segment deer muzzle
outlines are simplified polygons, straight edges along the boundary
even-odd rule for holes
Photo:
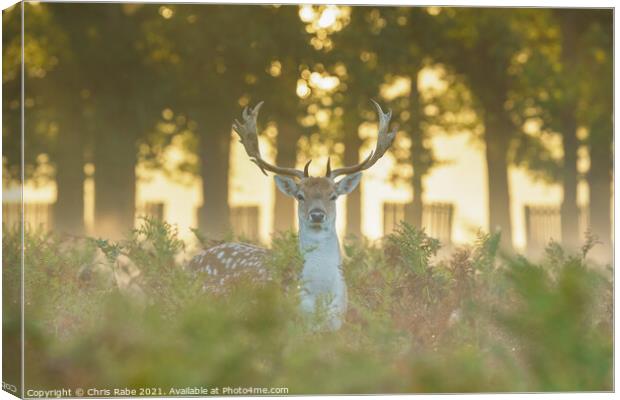
[[[326,215],[324,211],[319,209],[312,209],[309,214],[311,222],[316,223],[323,223],[326,219]]]

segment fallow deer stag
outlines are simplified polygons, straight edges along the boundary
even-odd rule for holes
[[[322,177],[311,177],[308,172],[309,160],[303,171],[292,168],[280,167],[269,163],[262,158],[259,148],[256,123],[258,114],[263,102],[258,103],[253,109],[244,108],[242,121],[234,120],[233,127],[251,160],[255,163],[266,176],[268,171],[275,173],[275,181],[279,191],[298,200],[299,247],[304,260],[303,269],[301,276],[301,309],[308,314],[315,314],[320,300],[326,305],[327,329],[336,330],[340,328],[347,305],[347,290],[342,270],[340,245],[336,230],[336,199],[353,191],[360,182],[362,172],[375,164],[391,146],[396,134],[396,130],[388,131],[392,111],[384,113],[378,103],[372,100],[378,114],[379,129],[376,147],[363,161],[358,164],[332,170],[328,158],[326,175]],[[197,255],[190,264],[196,270],[205,271],[212,285],[224,285],[231,277],[246,273],[255,274],[257,279],[264,280],[270,279],[265,260],[268,250],[255,246],[238,243],[224,243],[210,248]],[[334,179],[342,175],[345,177],[337,181]]]

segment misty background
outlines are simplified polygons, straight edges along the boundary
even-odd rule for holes
[[[422,228],[448,246],[471,241],[479,230],[501,233],[502,247],[537,255],[552,238],[570,249],[579,247],[589,229],[601,243],[593,252],[603,260],[611,260],[613,87],[612,10],[571,9],[395,7],[106,4],[25,3],[25,95],[20,97],[20,30],[17,6],[4,11],[3,118],[3,214],[6,225],[19,220],[20,133],[20,101],[25,106],[25,221],[31,226],[70,234],[117,238],[126,234],[144,214],[176,223],[182,237],[192,237],[190,228],[198,228],[210,239],[232,234],[267,243],[273,233],[296,227],[295,201],[280,194],[272,182],[248,160],[230,126],[245,106],[265,101],[259,120],[263,153],[278,165],[300,167],[312,158],[311,175],[323,175],[328,155],[336,166],[358,163],[374,145],[377,124],[370,98],[393,110],[392,121],[400,126],[393,148],[364,178],[360,189],[339,201],[338,230],[345,235],[378,239],[392,231],[400,219]]]

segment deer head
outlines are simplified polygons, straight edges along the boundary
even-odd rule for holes
[[[346,284],[341,269],[341,259],[339,243],[335,228],[336,212],[336,199],[354,190],[360,182],[362,172],[375,164],[384,154],[393,142],[396,132],[387,130],[392,112],[384,113],[377,103],[372,101],[377,110],[379,121],[379,130],[376,148],[363,161],[358,164],[332,170],[328,158],[326,175],[322,177],[310,177],[308,171],[310,160],[305,166],[303,171],[292,168],[279,167],[266,162],[262,157],[259,151],[256,123],[258,114],[263,102],[258,103],[253,109],[244,109],[241,121],[235,120],[233,124],[250,159],[267,175],[267,171],[275,173],[275,180],[278,188],[287,195],[296,198],[298,202],[299,234],[299,245],[304,257],[304,265],[301,277],[303,288],[300,305],[303,311],[312,314],[316,309],[318,302],[328,298],[328,330],[340,329],[347,306]],[[340,181],[335,179],[344,174]]]
[[[336,216],[336,201],[339,196],[348,194],[358,186],[363,171],[373,166],[385,153],[392,144],[396,134],[396,130],[388,131],[391,115],[391,111],[384,113],[377,102],[371,100],[377,111],[379,122],[379,129],[376,147],[363,161],[358,164],[332,170],[328,159],[325,177],[310,177],[308,171],[311,160],[306,163],[303,171],[297,169],[279,167],[266,162],[262,157],[259,150],[256,123],[259,111],[264,102],[260,102],[253,108],[245,108],[242,115],[242,121],[235,120],[232,127],[238,134],[248,156],[262,171],[266,176],[268,171],[275,173],[274,179],[279,190],[285,194],[298,200],[298,216],[301,230],[306,230],[319,232],[334,227]],[[341,180],[335,181],[340,175],[346,175]]]

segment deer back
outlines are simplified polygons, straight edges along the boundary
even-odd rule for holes
[[[205,279],[204,289],[209,290],[216,290],[224,287],[232,280],[245,276],[249,277],[255,281],[264,281],[271,280],[270,274],[265,264],[265,259],[269,252],[268,250],[257,246],[242,243],[232,242],[217,245],[209,248],[196,255],[189,263],[189,268],[194,271],[203,275]]]

